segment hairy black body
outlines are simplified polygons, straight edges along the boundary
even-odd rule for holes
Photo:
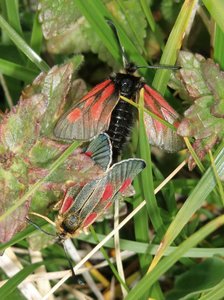
[[[110,125],[107,131],[107,133],[110,137],[112,145],[113,151],[113,161],[116,162],[125,144],[128,140],[137,115],[137,111],[135,107],[120,98],[116,106],[113,111],[111,116]],[[120,93],[120,95],[132,100],[132,101],[136,102],[138,97],[139,91],[144,84],[140,77],[137,77],[131,74],[125,74],[119,73],[111,77],[111,79],[114,83],[116,88]]]

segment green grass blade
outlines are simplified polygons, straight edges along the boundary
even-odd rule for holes
[[[159,245],[154,244],[150,244],[136,241],[121,239],[120,240],[121,249],[124,250],[132,251],[138,254],[146,253],[154,255],[158,252]],[[192,248],[182,255],[182,257],[197,258],[203,258],[212,257],[215,255],[224,256],[224,248],[203,248],[199,247],[201,248]],[[95,241],[92,236],[87,236],[83,234],[76,238],[79,240],[87,242],[93,244],[99,243]],[[174,251],[178,248],[174,246],[170,246],[164,251],[164,256],[168,256],[174,252]],[[107,242],[106,241],[105,247],[114,248],[114,242],[115,241],[111,240]],[[97,233],[98,240],[101,241],[105,238],[105,235],[104,235]]]
[[[39,263],[32,264],[24,268],[19,272],[7,281],[0,289],[0,299],[9,299],[6,297],[9,297],[12,292],[16,289],[19,284],[35,270],[43,264],[43,262],[39,262]]]
[[[202,205],[206,199],[206,198],[212,191],[216,185],[216,181],[212,167],[210,167],[205,173],[186,201],[185,202],[170,225],[162,241],[161,246],[152,263],[151,268],[155,266],[163,255],[166,248],[170,245],[193,215]],[[222,149],[219,154],[215,160],[215,164],[218,176],[224,176],[224,149]]]
[[[203,2],[205,6],[215,21],[219,26],[222,31],[224,32],[224,20],[223,16],[224,6],[224,1],[222,0],[216,0],[214,4],[214,0],[203,0]]]
[[[135,237],[136,241],[145,243],[145,245],[148,245],[150,241],[149,242],[149,237],[148,233],[149,231],[148,216],[147,211],[143,209],[139,213],[134,216],[134,223]],[[133,209],[137,207],[141,202],[142,201],[141,192],[140,181],[141,180],[137,179],[134,182],[134,188],[136,192],[136,196],[135,196],[134,200],[132,200],[133,205]],[[149,256],[146,248],[147,255],[145,252],[143,255],[139,255],[139,261],[141,269],[144,274],[147,269],[146,268],[149,264],[152,258],[150,255]]]
[[[0,59],[0,72],[5,75],[27,82],[32,82],[34,78],[38,75],[38,72],[31,69],[8,61],[9,60]]]
[[[143,11],[150,27],[153,32],[155,31],[156,24],[155,23],[151,10],[147,1],[145,0],[140,0],[140,3]]]
[[[217,24],[216,26],[214,40],[214,60],[218,63],[219,63],[222,69],[224,69],[224,57],[223,53],[224,45],[224,30],[223,32]]]
[[[185,0],[180,12],[170,34],[167,42],[164,49],[163,54],[160,61],[160,64],[165,65],[174,65],[176,61],[179,49],[181,48],[182,41],[193,11],[198,1],[196,0]],[[157,70],[156,74],[153,81],[153,87],[157,90],[162,94],[166,93],[165,92],[168,81],[169,80],[171,71],[169,70]]]
[[[144,119],[144,107],[143,88],[140,94],[139,106],[140,104],[139,113],[139,147],[140,157],[145,160],[147,165],[146,169],[142,171],[140,175],[142,180],[143,192],[146,203],[148,214],[155,230],[159,236],[165,233],[163,223],[154,193],[154,188],[152,170],[151,153],[147,135],[145,130]]]
[[[18,4],[18,0],[13,0],[7,1],[7,0],[5,1],[7,12],[8,21],[9,23],[20,36],[23,36],[22,28],[20,22],[19,9]]]
[[[44,62],[40,56],[36,54],[30,46],[26,43],[24,39],[22,39],[18,33],[8,24],[4,18],[0,15],[0,27],[1,27],[3,31],[5,31],[16,46],[33,62],[41,71],[45,71],[45,72],[49,70],[49,66]]]
[[[42,42],[43,38],[41,26],[38,19],[38,14],[36,13],[33,24],[31,36],[30,43],[31,48],[38,54],[40,54],[42,46]]]
[[[195,233],[185,241],[169,256],[163,259],[157,266],[157,267],[145,276],[143,278],[130,292],[128,296],[124,300],[132,300],[141,299],[141,296],[145,294],[145,293],[160,277],[163,274],[174,264],[176,263],[185,252],[201,241],[207,236],[224,224],[224,216],[220,216],[207,224]]]

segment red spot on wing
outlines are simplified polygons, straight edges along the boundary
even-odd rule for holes
[[[106,185],[104,192],[100,201],[105,201],[112,197],[113,196],[113,192],[114,188],[113,190],[113,185],[109,183],[109,184]]]
[[[131,178],[127,178],[122,185],[120,189],[120,191],[121,193],[125,191],[130,185],[132,181]]]
[[[82,98],[81,101],[88,99],[88,98],[93,96],[101,90],[103,89],[112,82],[110,79],[109,80],[105,80],[105,81],[97,85]],[[94,100],[94,97],[93,98]]]
[[[73,197],[69,196],[67,198],[66,196],[63,202],[62,206],[60,210],[60,214],[61,212],[62,214],[66,212],[71,206],[74,200]]]
[[[106,87],[102,92],[102,93],[99,98],[93,106],[92,104],[91,111],[91,115],[95,121],[99,119],[101,114],[103,110],[103,106],[105,101],[112,95],[115,89],[115,87],[113,83],[111,81],[111,84]]]
[[[86,100],[83,110],[84,110],[91,106],[92,102],[93,103],[95,99],[95,97],[94,96],[90,97],[90,98]]]
[[[84,221],[82,227],[85,228],[89,226],[94,222],[98,215],[96,212],[93,212],[89,214]]]
[[[93,152],[89,151],[85,152],[85,153],[88,157],[92,157]]]
[[[82,116],[82,112],[81,109],[77,108],[76,108],[70,112],[67,117],[68,122],[72,123],[76,121]]]

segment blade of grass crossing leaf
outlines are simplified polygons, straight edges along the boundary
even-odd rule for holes
[[[143,191],[144,196],[146,200],[146,204],[149,217],[157,234],[162,237],[162,234],[164,234],[164,228],[162,220],[160,213],[154,193],[154,189],[152,171],[152,165],[151,161],[150,148],[144,125],[144,109],[143,88],[140,93],[139,110],[139,145],[140,157],[145,160],[147,165],[146,169],[142,171],[140,175],[142,183]]]
[[[175,23],[170,34],[167,42],[164,49],[160,62],[163,65],[174,65],[176,61],[179,49],[181,48],[181,44],[190,19],[192,12],[197,4],[198,4],[198,0],[185,0]],[[157,70],[156,74],[153,81],[153,87],[158,90],[162,94],[166,93],[165,92],[168,81],[169,80],[171,71],[169,70]]]
[[[2,16],[0,16],[0,27],[1,27],[3,31],[5,31],[13,42],[29,59],[42,71],[47,71],[49,70],[49,66],[43,61],[41,57],[36,54],[25,41],[25,40],[21,38],[17,32],[6,22]]]
[[[147,1],[145,0],[140,0],[140,3],[143,11],[150,27],[153,32],[155,31],[156,24],[155,23],[151,10]]]
[[[224,1],[222,0],[216,0],[214,6],[214,0],[203,0],[203,2],[205,6],[211,15],[212,17],[219,26],[222,31],[224,32],[224,20],[223,16],[224,6]]]
[[[201,241],[207,236],[220,227],[224,225],[224,216],[220,216],[207,224],[195,233],[185,241],[169,256],[163,259],[151,272],[144,276],[140,282],[133,288],[125,299],[126,300],[132,300],[141,299],[141,296],[144,295],[147,290],[166,272],[177,262],[184,253],[193,247]]]
[[[63,163],[66,159],[80,144],[79,142],[75,141],[69,146],[57,160],[53,163],[49,169],[49,173],[44,177],[33,185],[31,187],[22,197],[15,200],[15,204],[8,209],[5,213],[0,216],[0,221],[4,219],[5,217],[9,215],[27,200],[34,192],[38,190],[38,189],[51,174]]]
[[[3,74],[23,81],[32,82],[32,81],[38,74],[38,72],[31,69],[8,61],[3,59],[0,59],[0,72]]]
[[[0,289],[0,299],[8,299],[8,298],[13,291],[14,293],[14,291],[22,281],[28,277],[31,273],[43,264],[43,262],[39,262],[28,266],[24,268],[19,272],[7,281]]]
[[[217,24],[215,29],[214,44],[214,60],[218,63],[219,63],[222,69],[224,69],[224,57],[223,53],[224,45],[224,30],[223,32]]]
[[[207,197],[212,191],[216,185],[216,181],[212,167],[210,167],[205,173],[201,179],[181,208],[173,221],[170,225],[161,243],[161,247],[160,247],[158,252],[154,258],[150,267],[150,270],[154,268],[163,255],[168,246],[170,245],[193,215],[203,204]],[[222,177],[224,174],[224,149],[222,149],[218,155],[215,160],[215,164],[218,176]]]
[[[20,36],[23,36],[22,27],[21,28],[19,13],[18,0],[11,0],[9,1],[5,0],[5,1],[7,12],[8,21],[9,23]]]

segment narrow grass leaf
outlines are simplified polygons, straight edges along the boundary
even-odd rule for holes
[[[151,10],[147,1],[145,0],[140,0],[140,3],[143,11],[150,27],[153,32],[155,31],[156,24],[155,23]]]
[[[171,268],[173,264],[174,264],[182,257],[184,253],[204,239],[207,236],[220,227],[224,225],[224,216],[220,216],[207,224],[195,233],[185,241],[169,256],[165,258],[159,263],[155,269],[145,275],[139,283],[131,290],[129,294],[124,300],[130,300],[141,299],[141,296],[145,294],[145,293],[160,277],[163,274]]]
[[[222,69],[224,69],[224,58],[223,54],[224,44],[224,30],[223,32],[217,24],[215,29],[214,44],[214,60],[218,63],[219,63]]]
[[[0,60],[0,72],[5,75],[9,76],[16,79],[28,82],[32,82],[34,78],[38,75],[38,71],[36,71],[18,64],[16,64],[7,60],[1,59]]]
[[[150,244],[141,242],[122,239],[120,239],[120,245],[122,250],[126,250],[131,251],[138,254],[144,253],[146,252],[153,255],[158,252],[159,245],[154,244]],[[212,257],[215,255],[220,256],[224,256],[224,248],[192,248],[185,253],[184,253],[182,257],[203,258]],[[79,240],[87,242],[93,244],[99,243],[95,241],[91,235],[87,236],[83,234],[76,238]],[[174,246],[170,246],[164,251],[164,256],[168,256],[172,253],[178,248]],[[106,242],[104,246],[110,248],[114,248],[114,244],[113,240],[109,240],[111,241]],[[106,236],[98,233],[97,232],[98,242],[102,241],[105,237]]]
[[[224,6],[224,1],[222,0],[216,0],[214,6],[214,0],[203,0],[203,2],[205,6],[215,21],[219,26],[222,31],[224,32],[224,20],[223,16]]]
[[[49,66],[47,65],[45,61],[43,61],[41,57],[31,48],[30,47],[20,35],[8,24],[4,18],[0,15],[0,27],[1,27],[3,31],[5,31],[16,46],[33,62],[41,71],[45,71],[45,72],[49,70]]]
[[[144,98],[143,94],[144,90],[142,89],[140,93],[139,108],[139,147],[140,157],[145,160],[147,165],[146,169],[142,171],[140,175],[142,183],[144,198],[146,199],[146,203],[148,214],[155,230],[159,237],[166,232],[164,228],[163,223],[154,193],[154,188],[152,170],[151,154],[150,149],[148,138],[146,134],[144,122]]]
[[[8,298],[12,292],[16,291],[15,290],[21,282],[31,274],[35,270],[43,264],[43,262],[39,262],[28,266],[24,268],[19,272],[7,281],[0,289],[0,299],[8,299]]]
[[[8,21],[9,23],[20,36],[23,36],[22,28],[20,23],[19,8],[18,4],[18,0],[13,0],[7,1],[7,0],[5,1],[7,12]]]
[[[182,41],[193,11],[195,6],[197,4],[198,0],[185,0],[185,1],[182,7],[175,23],[170,34],[167,42],[164,49],[160,62],[163,65],[174,65],[176,61],[179,49],[181,48]],[[169,80],[171,71],[169,70],[157,70],[156,74],[153,81],[153,87],[158,90],[162,94],[166,93],[165,92],[168,81]]]
[[[166,248],[170,245],[193,215],[203,204],[207,197],[212,191],[216,185],[216,181],[212,167],[210,167],[205,173],[179,211],[173,221],[170,225],[161,243],[159,250],[153,260],[151,265],[150,270],[154,268],[163,255]],[[222,149],[218,155],[215,160],[215,164],[218,176],[222,177],[224,174],[224,149]]]

